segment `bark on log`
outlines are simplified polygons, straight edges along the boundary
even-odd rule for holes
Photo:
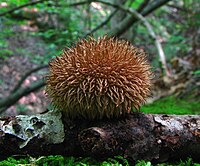
[[[176,159],[188,157],[191,157],[195,160],[199,160],[200,152],[200,115],[186,115],[182,116],[172,115],[163,115],[136,113],[129,115],[126,117],[116,120],[88,121],[80,120],[72,121],[64,119],[59,112],[54,111],[38,115],[26,116],[22,115],[14,117],[6,117],[0,119],[0,157],[6,157],[12,155],[26,155],[28,154],[32,156],[61,154],[67,156],[91,156],[99,158],[110,157],[115,155],[119,155],[136,160],[140,159],[149,160],[166,161],[170,159]]]

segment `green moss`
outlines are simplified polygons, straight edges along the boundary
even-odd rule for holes
[[[134,163],[128,162],[127,159],[124,158],[120,156],[112,157],[114,158],[109,158],[104,161],[97,161],[89,157],[85,158],[80,158],[82,157],[77,158],[73,157],[64,157],[60,155],[52,156],[53,155],[49,156],[44,156],[37,158],[27,157],[23,159],[16,160],[15,158],[10,157],[6,160],[0,161],[0,166],[14,166],[18,165],[43,166],[125,166],[134,165]],[[198,163],[192,162],[194,161],[190,158],[189,158],[184,161],[180,160],[179,162],[173,163],[169,163],[153,164],[149,161],[140,160],[136,161],[135,166],[182,166],[200,166],[200,164]]]
[[[15,166],[19,164],[25,164],[29,163],[29,159],[28,158],[22,159],[17,159],[19,160],[12,158],[14,157],[11,157],[7,158],[7,160],[0,161],[0,166]]]
[[[154,166],[200,166],[200,164],[198,163],[194,163],[192,159],[190,158],[188,158],[184,161],[180,160],[179,162],[173,163],[165,163],[157,164]],[[140,160],[136,162],[135,166],[153,166],[153,164],[151,162],[142,160],[140,162]]]
[[[141,111],[145,113],[165,114],[175,114],[179,115],[188,114],[200,114],[200,102],[190,101],[189,101],[185,99],[177,99],[177,98],[173,96],[168,96],[170,97],[166,97],[154,102],[154,103],[146,105],[141,108]]]
[[[15,158],[10,157],[6,160],[0,161],[0,166],[15,166],[19,164],[21,165],[25,164],[29,164],[35,166],[129,166],[129,164],[127,160],[120,156],[118,156],[111,158],[106,159],[108,160],[102,161],[97,161],[92,158],[88,157],[84,158],[80,157],[79,158],[71,157],[64,157],[60,155],[52,156],[44,156],[37,158],[28,157],[23,159],[16,160]]]

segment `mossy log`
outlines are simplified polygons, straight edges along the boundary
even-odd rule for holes
[[[200,115],[162,115],[152,114],[134,113],[123,118],[115,120],[88,121],[82,120],[71,121],[64,119],[60,112],[52,111],[47,112],[47,113],[29,116],[21,115],[14,117],[2,117],[0,120],[0,156],[3,158],[13,155],[28,155],[35,156],[60,154],[66,156],[90,156],[98,158],[110,157],[116,155],[120,155],[135,160],[141,159],[148,160],[165,161],[173,159],[178,159],[188,157],[199,160],[200,152]]]

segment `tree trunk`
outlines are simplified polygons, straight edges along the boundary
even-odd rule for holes
[[[115,155],[120,155],[135,160],[142,159],[147,160],[166,161],[170,159],[175,159],[184,158],[188,156],[199,161],[200,151],[200,115],[186,115],[182,116],[174,115],[158,115],[138,113],[134,113],[120,119],[93,121],[87,121],[81,120],[71,121],[66,119],[59,112],[53,111],[46,112],[48,113],[29,116],[21,115],[14,117],[6,117],[0,119],[0,157],[6,157],[12,155],[27,155],[36,156],[61,154],[67,156],[83,156],[87,155],[98,158],[111,157]]]

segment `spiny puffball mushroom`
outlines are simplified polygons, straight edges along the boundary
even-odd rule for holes
[[[92,120],[106,118],[115,118],[131,112],[132,108],[136,108],[133,110],[139,110],[140,106],[144,103],[146,98],[150,95],[151,77],[150,64],[147,62],[145,52],[141,49],[135,47],[125,41],[105,36],[96,40],[91,37],[87,40],[83,39],[78,42],[74,48],[66,48],[61,55],[57,57],[49,63],[50,72],[47,78],[46,94],[52,99],[52,103],[57,109],[62,111],[71,119],[80,119],[82,118]]]

